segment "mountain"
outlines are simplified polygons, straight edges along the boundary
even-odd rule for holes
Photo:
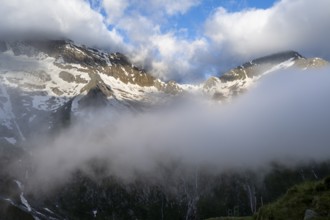
[[[253,83],[255,82],[263,76],[274,71],[291,67],[299,68],[303,69],[312,68],[316,68],[326,66],[330,64],[328,62],[320,58],[306,58],[294,51],[286,51],[255,59],[250,61],[230,70],[219,77],[212,77],[205,82],[203,88],[209,93],[213,94],[213,98],[219,100],[229,98],[235,96],[244,91]]]
[[[159,171],[160,181],[153,181],[143,177],[139,178],[134,182],[124,184],[119,180],[111,176],[95,180],[77,171],[67,185],[63,186],[48,195],[40,192],[36,195],[26,190],[24,181],[33,170],[33,166],[21,158],[29,158],[29,140],[35,136],[49,136],[70,126],[73,121],[78,121],[89,114],[97,114],[98,110],[104,108],[119,113],[126,112],[142,112],[165,106],[173,101],[180,101],[190,96],[197,96],[210,103],[227,102],[244,92],[264,75],[280,69],[295,68],[305,69],[326,66],[328,62],[320,58],[306,58],[294,51],[283,52],[256,59],[246,63],[218,76],[214,76],[199,84],[180,84],[174,81],[165,82],[156,78],[146,71],[132,64],[125,55],[118,53],[111,53],[77,44],[68,40],[0,42],[0,215],[0,219],[162,219],[200,219],[232,212],[239,206],[240,214],[250,214],[258,208],[256,196],[268,201],[277,197],[290,186],[302,180],[301,170],[304,170],[304,178],[314,179],[315,171],[321,177],[329,173],[328,164],[314,165],[312,170],[308,167],[299,167],[291,173],[284,167],[269,174],[261,185],[254,174],[227,173],[217,176],[204,172],[199,173],[195,170],[189,171],[186,177],[176,161],[168,168],[160,165]],[[12,161],[19,163],[21,169],[19,174],[7,173]],[[92,168],[102,173],[102,162],[90,161]],[[287,181],[278,186],[272,180],[280,177]]]
[[[25,140],[31,134],[30,130],[49,130],[55,127],[60,118],[67,118],[78,113],[79,109],[102,104],[111,106],[115,109],[131,109],[138,110],[154,104],[172,94],[177,94],[183,90],[174,82],[165,83],[131,64],[125,56],[119,53],[106,53],[102,51],[77,45],[70,41],[41,41],[36,42],[1,42],[0,67],[0,118],[3,122],[0,127],[1,143],[15,144]],[[40,128],[41,123],[45,126]],[[68,115],[62,114],[66,111]],[[47,120],[47,124],[42,123]]]
[[[273,71],[293,66],[304,68],[327,65],[327,62],[319,58],[308,59],[293,51],[280,53],[253,60],[229,71],[218,77],[211,77],[203,83],[197,85],[179,84],[174,81],[165,82],[154,77],[145,71],[131,64],[127,57],[119,53],[110,53],[80,45],[75,44],[71,41],[59,40],[50,41],[0,42],[0,118],[2,122],[0,128],[0,144],[16,145],[23,141],[37,130],[42,131],[53,129],[71,116],[79,115],[79,111],[88,107],[100,105],[109,106],[114,109],[139,111],[168,101],[174,97],[186,94],[198,94],[218,100],[229,99],[244,91],[254,82],[264,75]]]

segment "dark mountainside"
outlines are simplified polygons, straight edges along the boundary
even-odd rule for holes
[[[108,161],[94,159],[87,161],[88,174],[77,168],[63,183],[44,191],[41,186],[36,188],[31,186],[31,177],[36,170],[30,150],[34,142],[28,140],[40,136],[53,138],[59,133],[68,130],[73,123],[85,117],[93,117],[100,108],[110,109],[116,113],[133,112],[137,114],[170,105],[173,100],[180,100],[192,94],[211,102],[227,102],[247,91],[252,84],[268,73],[281,69],[294,68],[305,69],[326,66],[328,62],[319,58],[306,58],[294,51],[279,53],[253,60],[231,70],[218,77],[212,77],[199,85],[182,85],[173,81],[165,82],[152,76],[145,71],[131,64],[128,58],[119,53],[108,53],[81,45],[76,45],[73,41],[0,42],[0,131],[0,219],[6,220],[53,219],[142,219],[146,220],[161,219],[204,219],[217,216],[242,216],[253,215],[264,205],[275,200],[286,193],[288,189],[296,184],[309,180],[319,180],[330,174],[330,161],[314,162],[290,167],[276,162],[272,163],[270,171],[265,173],[249,169],[237,171],[230,170],[216,174],[206,168],[184,167],[179,160],[174,159],[168,164],[157,163],[157,178],[136,171],[134,181],[128,181],[109,174],[107,169]],[[259,216],[266,212],[267,208],[262,208]]]

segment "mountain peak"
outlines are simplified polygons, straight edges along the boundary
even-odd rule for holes
[[[117,113],[125,111],[141,111],[148,110],[152,107],[163,107],[174,102],[176,104],[189,97],[185,94],[197,94],[211,102],[215,100],[226,101],[248,89],[254,82],[264,75],[277,70],[294,66],[302,69],[327,65],[327,62],[319,58],[305,58],[295,51],[287,51],[255,59],[231,70],[219,77],[214,76],[199,85],[188,85],[180,84],[174,81],[164,82],[133,65],[124,54],[116,53],[110,53],[96,49],[78,45],[71,41],[63,40],[58,41],[28,42],[0,42],[0,148],[12,149],[25,144],[27,140],[34,135],[46,136],[60,131],[69,126],[75,121],[79,121],[87,117],[94,117],[98,109],[105,109]],[[40,203],[31,203],[30,211],[26,212],[31,216],[39,212],[34,212]],[[0,202],[9,202],[13,205],[18,203],[2,199],[0,194]],[[28,204],[21,191],[21,203]],[[39,219],[46,219],[45,215]],[[93,187],[88,187],[93,191]],[[61,217],[57,219],[65,219]]]
[[[322,59],[318,58],[306,58],[297,52],[292,50],[289,50],[269,55],[254,59],[239,66],[230,70],[222,75],[216,80],[212,76],[204,85],[204,90],[205,90],[212,94],[214,99],[221,100],[235,96],[244,91],[248,88],[250,84],[256,81],[264,75],[269,73],[281,69],[285,69],[294,66],[299,68],[304,69],[312,67],[320,67],[325,66],[329,64],[328,62]]]
[[[287,51],[284,51],[261,57],[256,59],[250,60],[252,61],[247,62],[239,67],[246,68],[250,67],[254,65],[273,64],[277,64],[281,63],[290,59],[293,60],[295,60],[304,58],[302,55],[295,51],[291,50]]]
[[[148,106],[165,102],[178,94],[195,93],[199,94],[204,93],[209,99],[224,100],[229,99],[241,93],[262,76],[275,70],[288,68],[294,66],[302,69],[327,65],[327,62],[319,58],[305,58],[296,51],[287,51],[270,55],[252,60],[229,71],[219,77],[214,76],[199,85],[183,85],[174,81],[164,82],[132,64],[124,54],[118,53],[111,53],[77,44],[68,40],[52,40],[50,41],[0,42],[0,82],[0,114],[0,119],[5,122],[1,129],[6,136],[16,138],[18,142],[28,135],[34,125],[38,125],[37,116],[42,114],[44,118],[49,117],[50,112],[55,111],[64,106],[68,107],[66,112],[77,112],[84,102],[91,106],[108,103],[125,108],[136,108],[136,106]],[[13,113],[12,108],[23,110],[23,113]],[[49,119],[50,128],[53,122]],[[65,105],[71,101],[72,105]],[[16,118],[16,114],[23,115]]]

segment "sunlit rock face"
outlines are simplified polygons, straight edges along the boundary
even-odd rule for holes
[[[24,140],[37,128],[42,132],[53,129],[58,120],[58,112],[70,103],[70,108],[65,114],[76,114],[87,106],[102,104],[111,106],[115,109],[141,109],[157,103],[182,92],[182,88],[174,82],[167,83],[157,79],[143,70],[135,66],[123,55],[119,53],[110,53],[80,45],[76,45],[71,41],[58,40],[54,41],[0,42],[0,49],[0,117],[3,122],[0,127],[2,141],[11,144],[16,144]],[[95,98],[99,101],[87,101]]]
[[[262,76],[275,71],[295,67],[302,69],[312,68],[311,67],[319,68],[330,65],[328,62],[320,58],[306,58],[301,55],[297,52],[293,51],[287,51],[285,52],[278,53],[255,59],[250,61],[230,70],[222,75],[217,79],[213,77],[207,80],[204,86],[204,90],[209,93],[213,94],[213,98],[216,100],[224,100],[230,98],[239,94],[243,92],[256,81],[262,77]]]

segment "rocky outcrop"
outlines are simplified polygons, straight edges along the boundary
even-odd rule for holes
[[[251,78],[259,75],[279,64],[289,60],[292,61],[303,59],[303,56],[302,56],[298,53],[294,51],[285,51],[287,52],[283,52],[274,54],[256,59],[253,60],[235,68],[223,74],[220,78],[221,82],[225,82],[237,80],[242,80],[247,78]]]
[[[329,62],[321,58],[302,58],[304,59],[300,59],[295,62],[295,66],[302,69],[311,68],[319,68],[329,66]]]
[[[266,74],[280,69],[285,69],[291,67],[296,67],[301,69],[312,68],[318,68],[323,67],[329,65],[328,61],[318,58],[306,58],[301,55],[297,52],[293,51],[286,51],[284,52],[278,53],[256,59],[252,60],[226,72],[219,77],[211,77],[204,83],[203,88],[204,92],[212,95],[213,99],[218,100],[225,100],[229,98],[233,97],[243,92],[247,89],[250,84],[256,81],[261,77]]]

